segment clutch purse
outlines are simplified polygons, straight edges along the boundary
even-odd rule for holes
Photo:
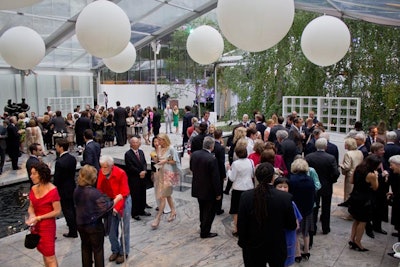
[[[24,246],[29,249],[33,249],[37,247],[38,244],[40,239],[40,235],[38,234],[30,233],[26,235],[25,238]]]

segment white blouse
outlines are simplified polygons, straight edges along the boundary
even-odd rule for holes
[[[227,174],[229,178],[233,183],[232,188],[235,190],[246,191],[254,188],[254,184],[252,178],[254,175],[254,168],[253,161],[247,158],[241,158],[243,159],[238,159],[232,163],[231,168],[228,172]]]

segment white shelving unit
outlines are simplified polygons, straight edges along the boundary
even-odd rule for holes
[[[46,105],[47,106],[51,106],[52,111],[56,111],[59,110],[62,112],[62,116],[65,117],[69,112],[73,112],[74,108],[78,105],[82,106],[81,107],[81,111],[85,109],[85,105],[89,104],[92,107],[94,107],[94,103],[93,98],[92,96],[86,96],[84,97],[50,97],[45,99]]]
[[[361,110],[361,98],[331,97],[325,97],[307,96],[303,97],[297,96],[283,96],[282,114],[285,116],[289,115],[293,110],[297,111],[298,115],[306,119],[310,110],[313,110],[318,120],[322,122],[325,128],[329,131],[341,133],[347,133],[354,127],[354,123],[360,120]]]

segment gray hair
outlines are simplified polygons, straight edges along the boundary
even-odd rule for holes
[[[396,132],[392,131],[390,131],[386,133],[387,142],[388,141],[395,141],[397,139],[397,135]]]
[[[287,138],[288,138],[288,132],[285,130],[278,130],[276,133],[276,137],[279,139],[283,139],[283,140]]]
[[[113,157],[112,157],[108,155],[102,155],[99,160],[100,164],[104,164],[105,162],[108,166],[112,166],[114,165],[114,161]]]
[[[306,160],[302,158],[299,158],[294,160],[291,166],[291,172],[295,174],[297,173],[301,173],[303,172],[307,173],[309,170],[309,166]]]
[[[325,138],[328,142],[330,140],[329,135],[327,132],[322,132],[319,137],[321,138]]]
[[[389,159],[389,163],[392,163],[400,165],[400,155],[393,155],[395,156],[391,156]]]
[[[203,141],[203,149],[211,150],[214,146],[215,144],[215,140],[214,138],[210,136],[206,136]]]
[[[316,149],[319,150],[325,150],[327,148],[327,144],[328,142],[326,138],[320,138],[316,140],[315,145]]]
[[[364,143],[366,138],[364,133],[363,132],[359,132],[353,137],[357,140],[358,138],[358,140],[362,140]]]

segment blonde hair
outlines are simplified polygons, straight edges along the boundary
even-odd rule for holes
[[[97,179],[97,171],[93,166],[89,165],[84,165],[80,170],[79,172],[78,181],[77,181],[79,186],[89,186],[94,185]]]
[[[307,161],[302,158],[297,158],[299,159],[294,160],[291,166],[291,172],[296,174],[297,173],[305,172],[306,174],[309,170],[309,166],[307,162]]]
[[[168,148],[171,144],[171,142],[167,134],[163,133],[159,133],[157,136],[158,139],[160,139],[164,140]]]
[[[233,143],[235,143],[240,139],[246,137],[247,129],[244,127],[239,127],[235,129],[234,134]]]

